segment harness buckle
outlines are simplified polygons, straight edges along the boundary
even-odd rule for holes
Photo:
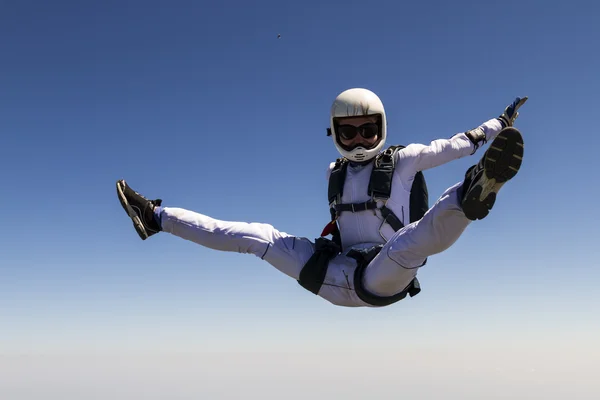
[[[382,229],[383,226],[387,221],[388,216],[383,217],[383,219],[379,227],[378,232],[380,236],[383,240],[387,242],[388,240],[387,238],[383,236]]]

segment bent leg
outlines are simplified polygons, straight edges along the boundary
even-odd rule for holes
[[[462,181],[446,190],[437,201],[420,220],[410,224],[397,232],[392,237],[366,269],[363,279],[364,287],[370,292],[379,296],[388,296],[396,294],[406,288],[416,275],[418,269],[424,262],[427,257],[444,251],[457,241],[466,228],[472,221],[466,218],[460,204],[460,191],[462,187]]]
[[[522,164],[524,149],[524,144],[521,132],[512,126],[502,130],[494,140],[479,162],[467,170],[464,181],[455,185],[447,190],[421,220],[407,226],[396,233],[367,268],[364,278],[364,287],[377,295],[391,295],[402,291],[416,275],[417,270],[428,257],[446,250],[457,241],[471,221],[485,218],[495,203],[497,194],[504,184],[516,176]]]
[[[160,219],[162,230],[184,239],[215,250],[251,254],[266,261],[280,271],[294,279],[298,280],[301,269],[314,252],[314,246],[312,242],[305,238],[298,237],[279,231],[269,224],[240,222],[218,220],[199,213],[180,208],[164,207],[160,213]]]

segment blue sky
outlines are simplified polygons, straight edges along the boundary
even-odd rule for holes
[[[568,382],[574,371],[600,359],[598,344],[598,239],[595,173],[599,169],[597,125],[600,59],[599,4],[590,1],[450,2],[341,1],[288,3],[283,1],[161,2],[156,1],[48,2],[22,0],[0,5],[0,166],[4,228],[0,233],[0,355],[88,354],[95,353],[291,352],[301,357],[304,351],[345,352],[352,346],[355,357],[374,360],[373,350],[402,358],[429,348],[421,377],[448,357],[477,359],[477,365],[491,372],[507,353],[516,356],[516,365],[533,365],[550,382]],[[330,103],[339,92],[351,87],[367,87],[381,96],[388,114],[390,144],[424,143],[464,131],[500,114],[516,96],[530,96],[516,124],[524,133],[526,149],[522,171],[501,193],[490,218],[473,224],[451,250],[433,257],[419,275],[424,291],[417,297],[381,310],[336,308],[300,288],[296,283],[253,256],[213,251],[165,234],[141,242],[115,197],[114,182],[121,177],[147,196],[222,219],[267,222],[286,232],[315,238],[328,220],[325,168],[339,154],[325,133]],[[481,153],[426,172],[431,200],[457,181]],[[516,387],[543,390],[516,372]],[[560,366],[550,367],[543,355],[551,350]],[[493,385],[506,379],[480,372]],[[465,369],[457,382],[471,381]]]

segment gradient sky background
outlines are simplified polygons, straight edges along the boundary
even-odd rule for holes
[[[264,398],[359,398],[368,394],[387,398],[528,399],[598,399],[600,360],[598,213],[598,93],[600,89],[600,5],[594,1],[416,2],[378,1],[283,2],[279,1],[101,1],[0,1],[0,163],[3,228],[0,232],[0,399],[25,399],[240,398],[260,395]],[[267,222],[286,232],[315,238],[328,220],[325,169],[338,154],[325,132],[330,104],[338,93],[350,87],[368,87],[382,97],[388,113],[390,143],[424,143],[463,131],[499,114],[517,96],[530,96],[517,122],[525,137],[526,151],[522,172],[502,192],[488,219],[475,223],[449,251],[431,258],[419,275],[424,290],[419,296],[379,310],[335,308],[253,256],[213,251],[165,234],[141,242],[118,203],[113,184],[121,177],[149,197],[223,219]],[[426,173],[432,200],[458,180],[483,151]]]

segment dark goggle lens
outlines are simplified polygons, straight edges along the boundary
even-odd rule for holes
[[[341,138],[347,140],[351,140],[359,134],[365,139],[369,139],[374,137],[379,134],[379,129],[377,123],[368,123],[362,125],[358,127],[351,125],[340,125],[337,130]]]

